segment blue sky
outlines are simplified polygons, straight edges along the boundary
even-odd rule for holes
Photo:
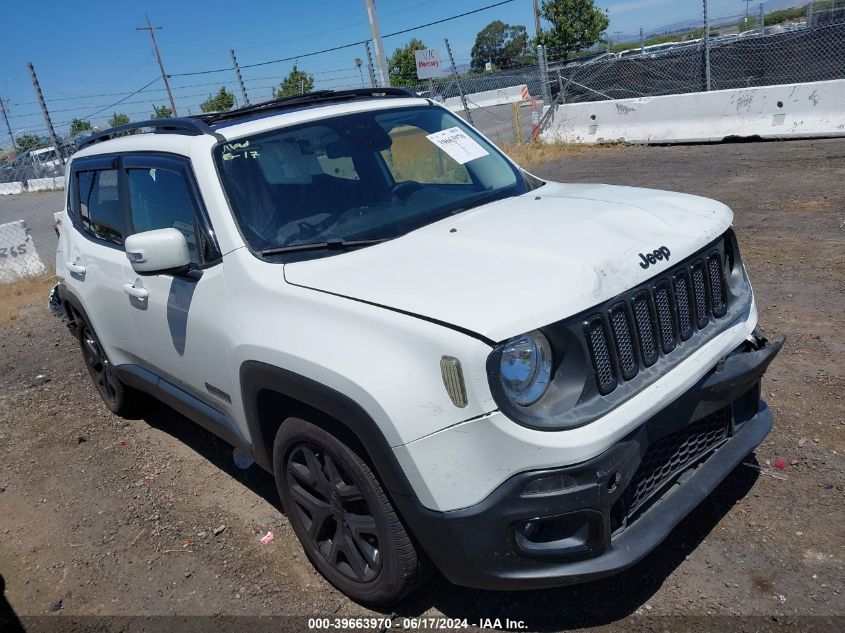
[[[148,0],[144,3],[95,0],[40,0],[37,15],[28,2],[8,0],[0,11],[3,24],[16,26],[4,29],[0,59],[0,97],[7,102],[13,133],[44,132],[44,126],[27,71],[27,61],[33,61],[52,117],[61,134],[70,118],[88,116],[159,77],[148,34],[135,28],[145,23],[145,11],[163,30],[156,32],[166,70],[171,75],[230,66],[229,49],[234,48],[242,65],[301,54],[369,38],[363,0],[242,0],[238,2],[219,0]],[[448,36],[458,63],[467,63],[476,32],[495,19],[526,25],[533,36],[532,0],[515,0],[509,4],[412,33],[384,39],[388,53],[414,36],[431,46],[443,49],[443,38]],[[701,0],[597,0],[596,5],[610,10],[610,30],[630,34],[701,16]],[[491,4],[497,0],[376,0],[383,34],[405,29]],[[317,87],[340,88],[361,85],[354,57],[364,57],[363,47],[357,47],[300,59],[299,67],[315,75]],[[199,103],[222,84],[235,91],[234,73],[220,73],[172,78],[179,113],[197,112]],[[272,86],[291,69],[292,61],[243,70],[251,100],[269,98]],[[134,119],[145,118],[153,103],[164,104],[166,99],[160,80],[141,93],[90,119],[101,125],[113,110],[129,113]],[[731,15],[745,12],[743,0],[709,0],[712,15]],[[6,129],[0,129],[0,146],[7,143]]]

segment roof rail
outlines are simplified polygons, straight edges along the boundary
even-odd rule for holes
[[[155,119],[130,123],[110,128],[93,134],[79,141],[77,149],[80,149],[104,141],[109,140],[120,133],[143,128],[153,128],[154,132],[167,132],[195,136],[206,134],[213,135],[219,140],[223,140],[221,136],[212,130],[205,121],[198,118],[177,117],[171,118]]]
[[[383,88],[365,88],[335,91],[331,90],[322,90],[300,95],[276,99],[228,111],[197,115],[196,118],[211,124],[226,120],[243,117],[249,115],[307,105],[338,101],[345,101],[360,98],[400,98],[419,97],[416,93],[410,90],[402,88],[385,87]]]
[[[419,96],[412,91],[402,88],[384,87],[386,88],[354,89],[338,91],[324,90],[273,100],[228,111],[203,114],[190,117],[163,118],[129,123],[97,132],[78,141],[77,149],[81,149],[97,143],[108,140],[121,133],[142,128],[152,128],[154,132],[165,132],[195,136],[206,134],[214,136],[219,142],[225,140],[223,136],[213,130],[209,125],[218,122],[250,115],[306,105],[363,98],[406,98]]]

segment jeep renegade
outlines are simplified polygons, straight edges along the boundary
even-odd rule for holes
[[[643,558],[759,444],[772,427],[772,415],[760,396],[761,376],[782,345],[759,335],[754,298],[725,204],[695,196],[629,187],[546,182],[522,170],[471,126],[437,103],[397,89],[318,92],[227,112],[130,124],[95,134],[69,161],[56,264],[60,281],[49,302],[77,336],[90,376],[110,411],[129,416],[151,396],[205,427],[274,475],[285,512],[310,561],[334,586],[364,604],[387,605],[410,593],[434,567],[456,584],[487,589],[523,589],[576,583],[619,572]]]

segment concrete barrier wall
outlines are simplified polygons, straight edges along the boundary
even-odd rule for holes
[[[0,195],[12,195],[19,194],[24,192],[24,182],[5,182],[0,184]]]
[[[53,178],[48,178],[30,179],[26,181],[12,182],[4,182],[0,183],[0,195],[14,195],[29,192],[33,192],[60,189],[64,189],[65,185],[65,181],[64,177],[57,177]]]
[[[467,102],[470,109],[481,107],[490,107],[523,101],[522,96],[523,85],[518,85],[509,87],[467,94],[466,95]],[[460,97],[450,97],[445,100],[444,106],[453,111],[458,111],[464,109]]]
[[[563,105],[557,109],[553,121],[540,137],[544,142],[594,143],[617,142],[640,143],[673,143],[719,141],[729,137],[794,138],[845,136],[845,80],[829,81],[738,89]]]
[[[64,177],[57,177],[55,178],[49,178],[29,179],[27,182],[27,191],[41,191],[55,189],[63,189],[65,185]]]

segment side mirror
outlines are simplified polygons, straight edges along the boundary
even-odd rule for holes
[[[174,228],[164,228],[138,233],[127,237],[125,241],[126,254],[135,272],[144,274],[167,273],[180,274],[186,272],[190,265],[190,254],[185,236],[178,230]]]

